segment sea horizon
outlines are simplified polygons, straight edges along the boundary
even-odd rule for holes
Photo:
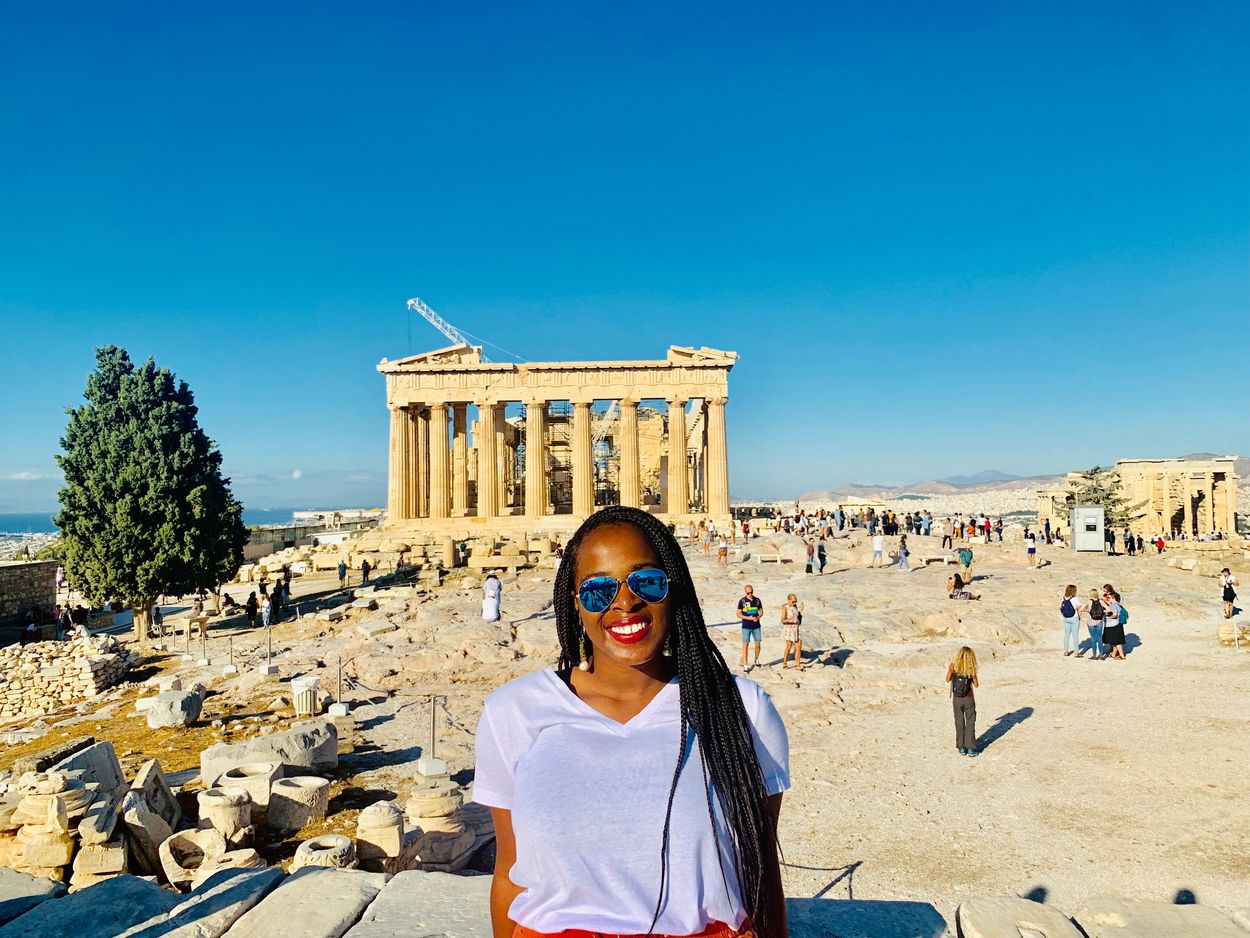
[[[22,512],[0,512],[0,536],[39,534],[55,534],[58,530],[52,519],[58,508],[44,511]],[[293,523],[295,511],[355,510],[336,506],[327,508],[313,507],[293,507],[257,508],[245,507],[243,513],[244,525],[277,525]]]

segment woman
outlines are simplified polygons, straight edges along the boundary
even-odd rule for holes
[[[785,642],[782,665],[783,669],[791,667],[787,663],[792,650],[794,650],[795,664],[796,671],[802,671],[802,645],[800,633],[800,628],[802,616],[802,607],[797,601],[796,594],[788,594],[786,603],[781,608],[782,635]]]
[[[500,608],[502,588],[501,582],[495,572],[491,571],[487,575],[482,585],[483,596],[481,604],[483,621],[488,623],[500,621]]]
[[[1234,614],[1234,604],[1237,597],[1236,588],[1239,584],[1237,578],[1227,566],[1221,570],[1219,580],[1224,618],[1231,619]]]
[[[491,807],[498,845],[491,899],[493,938],[532,938],[544,935],[585,938],[598,934],[783,938],[788,933],[775,834],[782,793],[789,785],[786,731],[767,694],[756,683],[732,675],[706,628],[682,551],[660,521],[638,509],[612,505],[588,517],[567,545],[566,558],[556,577],[553,600],[561,651],[556,669],[535,672],[506,684],[487,698],[476,736],[475,799]]]
[[[1079,651],[1080,641],[1079,634],[1080,620],[1076,601],[1077,587],[1073,584],[1069,584],[1065,588],[1060,605],[1060,614],[1063,621],[1063,653],[1065,657]]]
[[[946,681],[950,686],[956,729],[956,746],[961,755],[977,756],[975,723],[976,715],[974,688],[979,687],[976,656],[970,647],[963,646],[959,650],[954,660],[948,667]]]
[[[1101,600],[1104,612],[1103,642],[1109,650],[1104,654],[1104,658],[1109,657],[1113,660],[1125,660],[1124,644],[1125,636],[1123,608],[1120,603],[1120,595],[1113,588],[1111,584],[1104,584]]]
[[[910,571],[909,558],[909,550],[907,546],[907,535],[901,535],[897,554],[898,559],[897,564],[899,570],[906,570]]]
[[[1100,598],[1099,593],[1096,589],[1090,591],[1089,599],[1082,603],[1079,611],[1088,617],[1087,626],[1090,642],[1091,660],[1101,660],[1103,656],[1102,640],[1104,617],[1104,611]],[[1077,658],[1084,657],[1085,651],[1078,651]]]
[[[962,577],[957,573],[949,577],[946,585],[948,594],[950,599],[965,600],[978,600],[981,598],[979,594],[974,594],[967,590]]]
[[[268,628],[271,622],[272,607],[271,598],[267,595],[261,595],[259,606],[262,624],[264,627]]]
[[[259,606],[257,598],[256,591],[250,592],[245,604],[245,609],[248,622],[250,628],[255,628],[257,624],[257,618]]]

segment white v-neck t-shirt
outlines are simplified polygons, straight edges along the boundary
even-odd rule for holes
[[[547,669],[511,681],[487,697],[476,735],[475,801],[511,811],[517,858],[508,878],[523,890],[510,906],[510,919],[538,932],[551,933],[574,928],[611,933],[640,934],[648,931],[659,895],[662,835],[667,802],[678,755],[680,725],[679,686],[674,678],[640,713],[623,725],[593,709],[573,693],[554,671]],[[673,802],[668,853],[668,885],[655,934],[696,934],[714,921],[738,927],[746,920],[722,809],[715,798],[717,834],[712,833],[701,753],[690,730],[686,756]],[[756,682],[734,676],[752,727],[752,737],[768,795],[789,789],[788,742],[785,727],[768,694]]]

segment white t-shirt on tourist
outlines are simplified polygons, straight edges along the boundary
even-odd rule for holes
[[[487,698],[476,736],[475,801],[511,811],[517,856],[508,878],[523,890],[510,906],[510,919],[541,933],[556,933],[571,928],[638,935],[648,930],[659,894],[661,846],[665,812],[677,757],[680,726],[679,689],[675,678],[631,721],[621,725],[580,700],[549,668],[509,682]],[[740,927],[745,917],[723,813],[716,798],[717,836],[711,831],[701,754],[690,730],[686,759],[674,797],[670,829],[667,896],[654,930],[656,934],[695,934],[714,921]],[[789,788],[788,741],[785,727],[768,694],[756,682],[734,677],[752,727],[752,736],[768,795]]]
[[[873,548],[874,552],[881,552],[884,548],[884,537],[878,534],[873,537]]]

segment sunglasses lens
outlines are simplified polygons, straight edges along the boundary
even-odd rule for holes
[[[647,569],[632,572],[627,579],[627,583],[631,591],[645,602],[654,604],[663,601],[668,593],[669,585],[667,576],[664,571],[657,569]]]
[[[610,606],[616,595],[619,587],[618,581],[611,577],[592,577],[582,582],[578,589],[580,603],[587,612],[594,613],[602,612]]]

